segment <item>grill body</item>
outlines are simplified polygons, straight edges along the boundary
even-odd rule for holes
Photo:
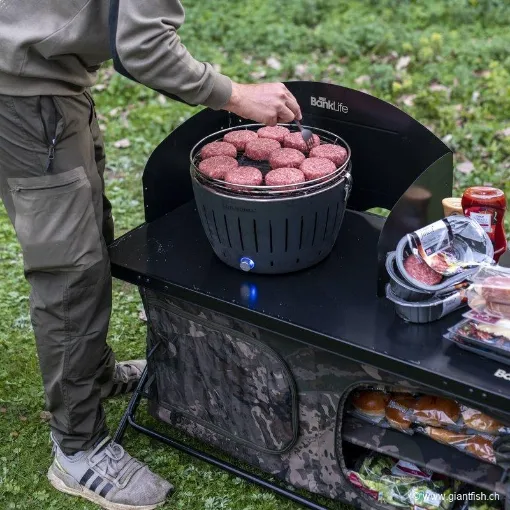
[[[223,193],[204,184],[194,177],[192,178],[196,205],[206,234],[216,255],[224,262],[234,268],[248,270],[255,273],[276,274],[295,272],[312,266],[322,261],[330,254],[338,236],[351,186],[349,174],[343,174],[326,187],[315,192],[286,198],[254,199]]]

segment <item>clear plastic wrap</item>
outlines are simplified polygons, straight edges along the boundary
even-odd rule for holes
[[[492,263],[493,250],[490,239],[477,222],[465,217],[452,217],[443,219],[416,231],[408,235],[408,242],[413,253],[418,256],[433,270],[446,277],[452,276],[460,273],[467,269],[478,267],[481,263]]]
[[[418,427],[416,431],[424,434],[436,441],[455,448],[460,451],[484,461],[494,464],[496,462],[493,445],[496,438],[493,436],[485,434],[473,435],[475,434],[467,434],[445,429],[433,427]]]
[[[395,259],[398,271],[406,281],[418,290],[434,293],[443,291],[465,281],[476,272],[481,265],[493,265],[493,246],[487,234],[475,220],[461,216],[451,216],[413,232],[402,238],[397,245]]]
[[[349,472],[348,477],[352,484],[379,502],[398,508],[402,508],[412,510],[417,508],[425,510],[451,510],[455,502],[455,493],[460,486],[459,482],[443,477],[436,477],[416,466],[406,463],[406,474],[394,474],[403,472],[398,467],[397,461],[389,457],[378,454],[372,453],[360,460],[358,469]],[[412,467],[410,473],[408,467]]]
[[[475,344],[469,340],[458,335],[449,332],[443,335],[445,339],[453,343],[458,347],[462,349],[475,354],[482,357],[493,360],[501,364],[510,366],[510,357],[505,356],[501,356],[496,352],[478,344],[479,343]]]
[[[495,419],[479,410],[468,407],[453,400],[442,397],[423,394],[404,393],[367,390],[358,390],[352,394],[348,412],[352,415],[383,428],[392,428],[408,434],[413,434],[417,426],[429,426],[442,428],[463,434],[473,435],[488,434],[493,436],[510,434],[510,426]],[[382,408],[383,404],[385,406],[383,415]]]
[[[510,306],[510,268],[504,268],[500,266],[482,266],[477,272],[472,275],[471,280],[473,284],[470,289],[470,301],[477,302],[477,299],[482,300],[486,303],[508,305],[502,309],[507,311]]]
[[[449,332],[458,337],[467,340],[469,344],[476,346],[481,347],[505,357],[510,357],[510,329],[500,325],[489,324],[471,319],[466,319],[449,329]]]

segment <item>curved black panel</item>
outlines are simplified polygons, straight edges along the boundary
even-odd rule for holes
[[[436,136],[414,119],[394,106],[374,97],[352,89],[325,83],[295,81],[286,84],[298,99],[303,111],[303,123],[333,132],[344,138],[352,148],[354,185],[348,208],[361,211],[376,207],[382,207],[391,210],[400,198],[427,168],[450,151]],[[227,112],[218,112],[207,109],[190,118],[168,136],[158,147],[149,159],[144,175],[144,193],[146,209],[146,220],[150,222],[193,198],[189,172],[189,154],[192,147],[202,138],[216,131],[234,124],[247,122]]]

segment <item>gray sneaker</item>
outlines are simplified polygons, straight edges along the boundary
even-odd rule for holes
[[[107,510],[152,510],[164,504],[167,497],[173,490],[173,486],[165,480],[150,471],[148,467],[132,457],[119,445],[113,442],[107,437],[92,449],[69,456],[64,455],[55,442],[53,450],[55,457],[53,462],[48,471],[48,478],[51,484],[58,490],[64,493],[81,497],[99,505]]]
[[[120,362],[115,364],[114,374],[111,383],[101,386],[101,399],[105,399],[129,393],[133,391],[137,385],[146,366],[146,360],[131,360]]]

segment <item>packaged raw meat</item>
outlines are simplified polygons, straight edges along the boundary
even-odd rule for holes
[[[483,266],[472,276],[473,288],[473,292],[475,292],[487,302],[510,305],[510,268],[504,268],[500,266]]]
[[[496,351],[486,348],[486,347],[455,334],[449,332],[442,336],[447,340],[451,342],[456,346],[466,351],[473,353],[480,357],[492,360],[504,365],[510,366],[510,356],[501,356]]]
[[[416,289],[433,293],[442,292],[464,282],[471,276],[479,270],[480,266],[493,264],[493,247],[487,234],[475,220],[461,216],[451,216],[406,235],[400,240],[396,248],[395,259],[397,268],[404,280]],[[426,274],[420,270],[419,262],[422,262],[435,272]],[[411,265],[411,272],[415,275],[409,273],[405,266],[407,260],[408,269]],[[442,277],[441,282],[435,273]]]
[[[510,329],[504,326],[499,325],[489,324],[471,319],[465,319],[448,330],[449,332],[468,341],[469,344],[484,348],[494,352],[501,356],[510,357]]]

